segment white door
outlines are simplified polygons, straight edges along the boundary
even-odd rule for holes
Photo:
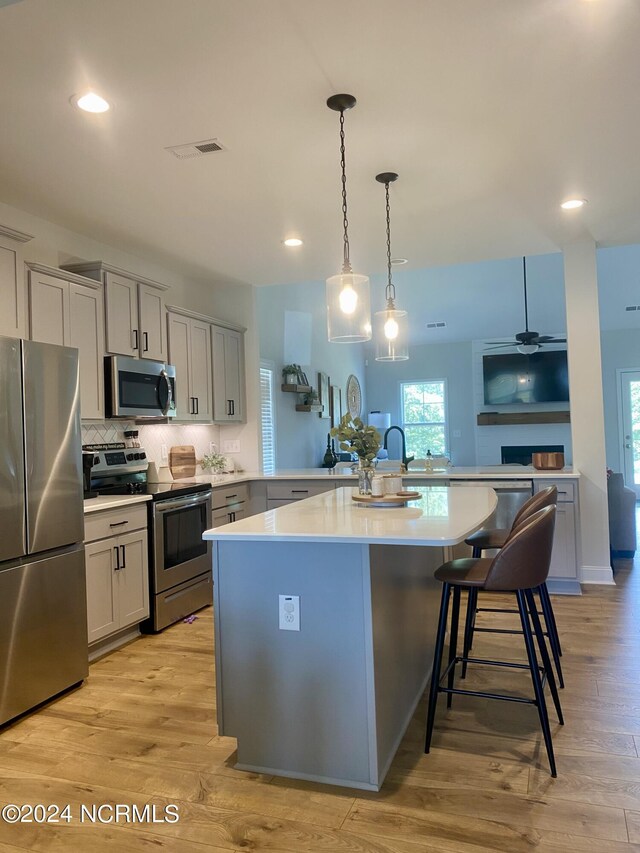
[[[58,278],[31,270],[29,274],[29,296],[30,338],[35,341],[63,346],[68,345],[69,335],[69,304],[68,297],[69,283]]]
[[[107,273],[105,281],[106,327],[106,342],[107,352],[134,357],[140,356],[141,343],[139,339],[137,289],[137,282],[112,273]]]
[[[212,421],[212,400],[211,341],[210,324],[192,319],[190,327],[190,361],[191,393],[195,401],[195,411],[194,420],[204,422]]]
[[[189,350],[190,346],[190,319],[170,312],[169,317],[169,351],[170,363],[175,367],[176,373],[175,381],[176,393],[176,403],[177,419],[185,421],[193,420],[195,407],[193,400],[193,392],[191,391]]]
[[[119,536],[117,542],[120,553],[120,568],[117,573],[118,598],[121,628],[143,621],[149,616],[149,579],[147,555],[147,530]]]
[[[166,339],[166,317],[164,300],[162,291],[152,286],[141,283],[138,286],[139,310],[140,347],[139,353],[140,357],[165,362],[167,358]]]
[[[87,600],[88,642],[92,643],[118,630],[119,626],[119,606],[117,593],[116,558],[117,539],[112,538],[89,544],[85,545]]]
[[[18,244],[13,241],[0,236],[0,302],[2,309],[0,313],[0,335],[11,337],[25,337],[25,295],[22,254]]]
[[[69,293],[69,304],[70,322],[69,345],[78,348],[81,398],[81,418],[86,419],[104,419],[104,346],[103,299],[102,289],[93,289],[70,282]]]
[[[635,489],[637,497],[640,498],[640,371],[625,370],[620,372],[621,392],[622,454],[625,484],[629,487]]]

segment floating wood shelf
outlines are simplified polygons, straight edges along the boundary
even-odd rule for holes
[[[295,393],[307,393],[311,391],[311,386],[305,385],[282,384],[280,389],[284,392]]]
[[[294,408],[299,412],[322,412],[324,407],[320,404],[310,405],[303,404],[299,404]]]
[[[477,424],[481,426],[492,425],[513,425],[536,424],[546,424],[559,423],[566,424],[570,423],[570,411],[564,410],[562,411],[513,412],[488,412],[478,413],[477,418]]]

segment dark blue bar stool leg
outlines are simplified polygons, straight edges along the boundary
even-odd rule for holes
[[[467,608],[465,624],[463,651],[463,658],[467,658],[471,650],[473,643],[473,636],[475,620],[475,616],[477,608],[478,591],[474,588],[469,588],[467,602]],[[466,679],[467,665],[466,661],[463,661],[461,678]]]
[[[457,654],[457,644],[459,625],[459,617],[461,594],[461,589],[458,585],[453,587],[453,602],[449,649],[449,663],[450,667],[448,677],[448,688],[453,689],[454,685],[455,669],[455,665],[450,665],[455,661]],[[453,693],[447,693],[447,708],[451,708],[452,704]]]
[[[553,657],[560,687],[564,689],[564,681],[560,658],[559,640],[557,634],[557,628],[554,621],[552,607],[546,589],[546,584],[538,588],[549,643]]]
[[[430,749],[434,725],[443,652],[447,624],[451,586],[445,582],[443,585],[439,618],[435,647],[428,702],[427,723],[425,746],[425,753],[429,753]]]
[[[537,708],[548,756],[552,777],[556,779],[557,773],[545,697],[536,656],[526,598],[523,590],[518,590],[516,594],[527,654]]]
[[[543,666],[547,675],[548,682],[560,724],[564,726],[564,721],[556,682],[547,647],[545,635],[542,626],[537,609],[536,601],[532,590],[526,590],[525,595],[529,608],[534,630],[539,648]]]
[[[547,585],[545,582],[539,589],[540,596],[548,632],[550,637],[553,637],[559,658],[563,656],[554,612]]]

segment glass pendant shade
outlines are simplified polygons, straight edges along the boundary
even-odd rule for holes
[[[539,348],[539,344],[522,344],[517,346],[517,350],[522,354],[529,355],[537,352]]]
[[[375,361],[403,361],[409,359],[408,342],[408,313],[403,310],[388,307],[374,314],[374,335],[376,343]]]
[[[343,272],[327,279],[326,285],[328,339],[332,342],[343,343],[353,343],[369,341],[372,336],[370,305],[370,293],[369,278],[365,275],[349,272]]]

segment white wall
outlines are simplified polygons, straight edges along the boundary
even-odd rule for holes
[[[298,340],[288,342],[309,353],[308,362],[298,360],[312,385],[317,389],[317,372],[321,371],[329,375],[331,384],[339,386],[342,391],[344,413],[346,380],[351,373],[355,374],[360,381],[365,398],[364,363],[364,344],[330,344],[327,338],[325,282],[309,282],[302,284],[257,288],[257,307],[260,338],[260,357],[275,367],[276,466],[280,468],[315,467],[320,465],[325,451],[327,435],[331,422],[315,413],[300,413],[295,411],[297,395],[281,392],[281,369],[287,359],[296,362],[285,351],[285,324],[287,312],[295,312],[310,317],[309,334],[301,333]],[[363,400],[363,412],[366,411],[366,399]]]
[[[235,427],[197,427],[203,431],[200,444],[208,449],[209,441],[218,442],[225,438],[241,438],[241,452],[235,459],[246,469],[257,469],[259,454],[256,408],[257,400],[258,351],[254,288],[249,285],[236,284],[216,279],[198,281],[185,277],[178,271],[144,258],[132,255],[0,202],[0,223],[33,235],[33,239],[24,245],[24,259],[57,267],[65,263],[100,260],[168,285],[170,289],[165,296],[167,303],[191,309],[224,320],[246,326],[247,400],[248,424]],[[105,421],[85,428],[85,441],[90,441],[97,431],[113,433],[114,427],[119,434],[124,426]],[[191,427],[170,425],[171,444],[193,443],[189,439]],[[154,447],[160,445],[149,436],[149,441]]]

